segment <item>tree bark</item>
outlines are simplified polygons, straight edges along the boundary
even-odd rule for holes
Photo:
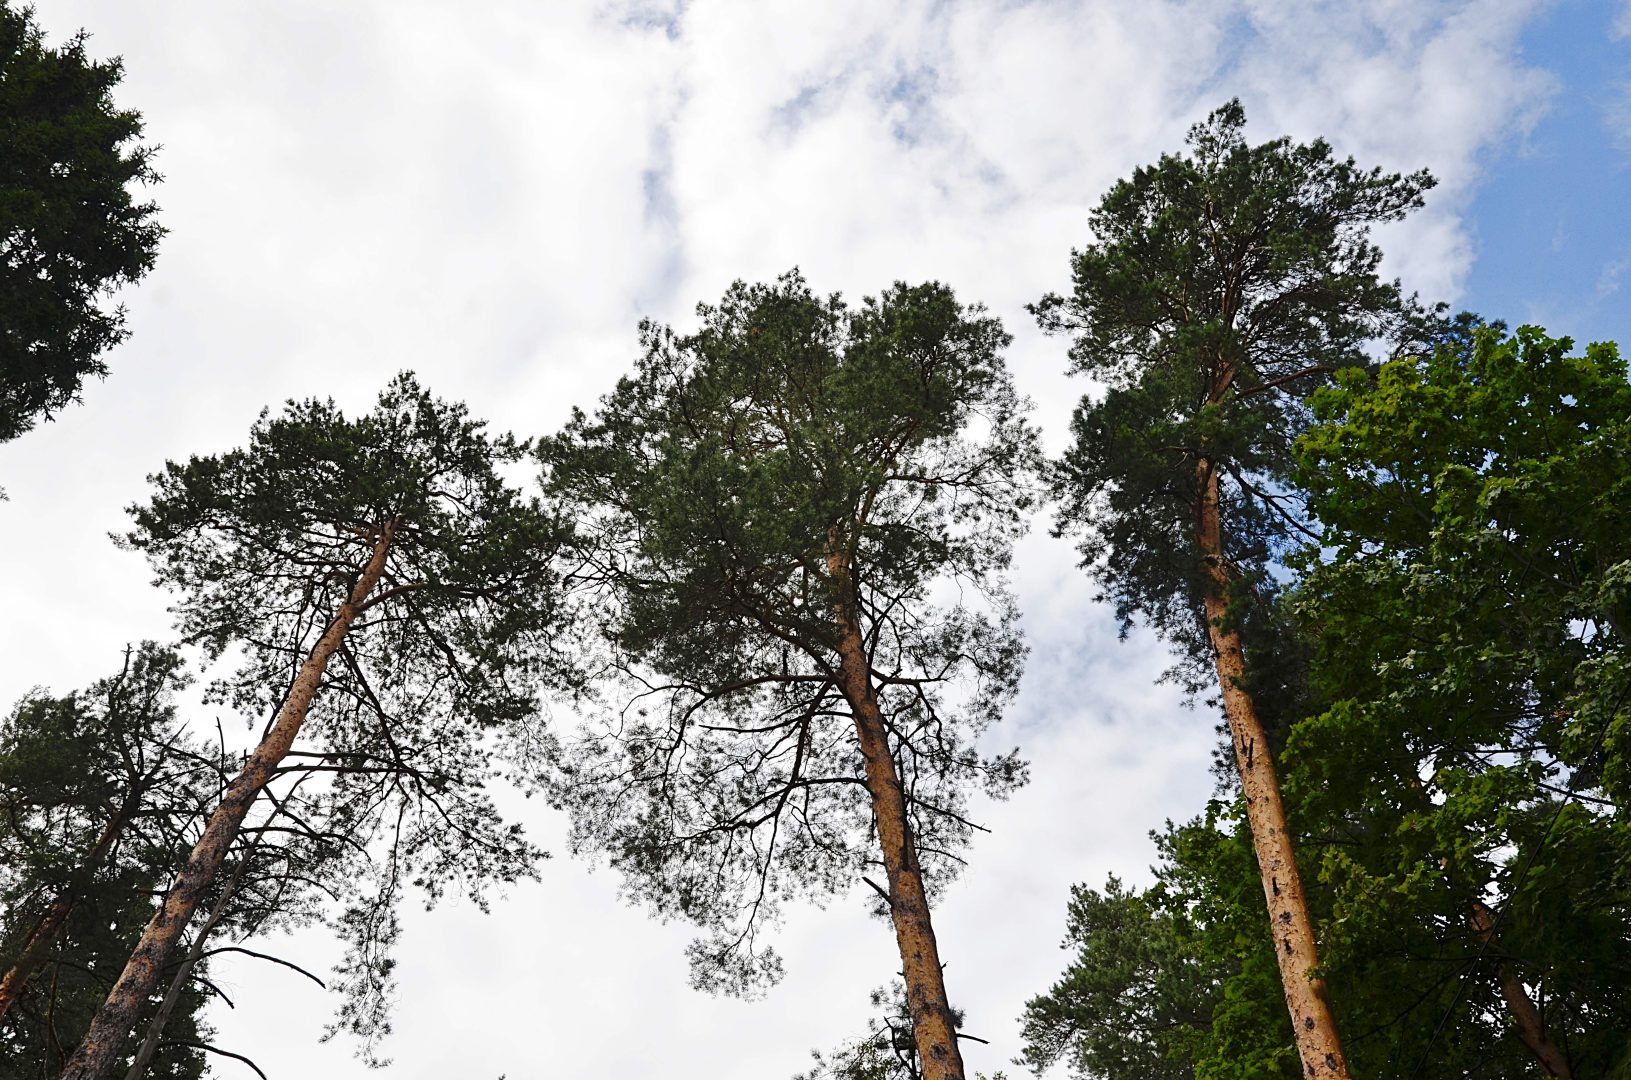
[[[1572,1072],[1565,1057],[1547,1033],[1543,1017],[1524,986],[1521,979],[1508,963],[1497,958],[1496,971],[1502,995],[1513,1017],[1516,1034],[1549,1077],[1572,1080]],[[1469,921],[1481,941],[1489,943],[1495,934],[1494,920],[1488,906],[1475,900]]]
[[[145,929],[129,961],[91,1025],[83,1041],[61,1075],[61,1080],[103,1080],[158,982],[161,971],[207,889],[216,876],[253,803],[291,747],[311,705],[324,670],[383,574],[396,523],[392,520],[381,526],[370,558],[349,595],[300,668],[275,721],[225,793],[162,904]]]
[[[1199,491],[1197,537],[1207,576],[1204,607],[1224,707],[1247,808],[1248,821],[1262,881],[1282,984],[1305,1077],[1347,1079],[1349,1075],[1323,980],[1314,974],[1318,967],[1316,942],[1295,859],[1276,768],[1255,703],[1243,685],[1245,672],[1244,649],[1240,633],[1227,622],[1232,577],[1223,550],[1218,477],[1212,461],[1202,458],[1196,467]]]
[[[171,981],[165,997],[156,1013],[149,1022],[146,1034],[125,1076],[125,1080],[141,1080],[157,1049],[164,1030],[189,980],[192,971],[202,956],[209,936],[225,915],[232,899],[248,870],[254,851],[253,847],[245,852],[238,868],[226,885],[195,936]]]
[[[32,931],[17,962],[0,979],[0,1018],[4,1017],[15,1002],[66,922],[79,898],[79,893],[97,872],[118,836],[134,814],[141,801],[142,789],[139,781],[132,788],[107,824],[76,873],[77,883],[71,883],[55,901]]]
[[[852,601],[845,595],[837,600],[839,686],[852,710],[865,769],[866,788],[871,798],[888,885],[888,903],[903,967],[903,975],[922,1080],[964,1080],[964,1071],[915,844],[912,838],[903,786],[887,740],[886,726],[870,678],[870,666]],[[849,578],[840,556],[829,556],[828,562],[838,588],[849,591]]]

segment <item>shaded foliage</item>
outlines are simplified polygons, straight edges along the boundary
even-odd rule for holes
[[[127,336],[123,308],[109,306],[105,297],[120,285],[135,282],[151,269],[163,230],[153,219],[156,206],[133,199],[132,188],[159,180],[151,164],[153,149],[137,142],[143,129],[138,112],[117,107],[111,95],[123,76],[120,60],[97,61],[88,57],[84,31],[55,48],[46,46],[30,7],[0,0],[0,312],[0,443],[16,437],[77,398],[84,378],[105,375],[104,353]]]
[[[54,1078],[73,1051],[150,913],[153,895],[160,893],[217,790],[220,760],[181,732],[171,697],[186,682],[178,656],[149,643],[130,653],[120,674],[99,681],[83,692],[56,698],[38,690],[22,699],[0,726],[0,968],[20,983],[16,1000],[0,1021],[0,1077],[13,1080]],[[154,1059],[149,1076],[180,1079],[202,1075],[201,1051],[174,1044]],[[172,1035],[193,1043],[207,1042],[209,1033],[200,1016],[205,991],[193,985],[173,1020]]]

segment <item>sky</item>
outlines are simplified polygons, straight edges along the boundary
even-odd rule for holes
[[[1064,343],[1036,331],[1023,306],[1069,284],[1069,250],[1088,241],[1086,214],[1112,182],[1180,145],[1186,129],[1231,96],[1244,101],[1250,139],[1323,137],[1364,166],[1431,170],[1440,179],[1422,211],[1379,232],[1385,271],[1428,299],[1585,340],[1625,339],[1631,272],[1631,4],[1621,0],[1374,0],[1368,3],[1257,0],[596,2],[496,0],[461,7],[415,2],[35,0],[39,21],[55,42],[86,27],[92,54],[125,58],[119,103],[141,110],[165,180],[153,193],[168,231],[154,272],[125,294],[131,334],[77,406],[0,450],[1,702],[39,685],[65,693],[115,669],[124,643],[168,634],[167,601],[139,557],[109,542],[164,460],[239,446],[259,410],[287,399],[326,395],[357,412],[402,368],[503,430],[546,435],[632,366],[640,317],[685,326],[734,279],[765,280],[798,265],[817,291],[868,296],[896,281],[942,280],[999,316],[1016,338],[1007,358],[1053,451],[1084,388],[1065,376]],[[554,859],[483,914],[461,901],[408,912],[389,1077],[775,1079],[865,1028],[868,992],[898,969],[888,927],[868,917],[864,884],[824,908],[791,909],[777,939],[788,976],[759,1002],[711,998],[687,988],[684,926],[658,924],[619,900],[616,876],[570,859],[554,812],[517,799],[515,809]],[[1034,779],[1008,803],[981,807],[985,834],[935,914],[952,1002],[967,1012],[969,1069],[1014,1074],[1021,1006],[1057,978],[1070,884],[1149,880],[1150,829],[1197,814],[1212,792],[1213,718],[1156,681],[1169,658],[1148,634],[1119,643],[1112,617],[1042,518],[1015,558],[1015,584],[1032,653],[1022,689],[993,736],[992,747],[1022,746]],[[221,1045],[253,1057],[273,1080],[366,1076],[345,1039],[317,1041],[336,1001],[292,973],[248,960],[217,969],[236,1007],[212,1011]],[[277,946],[315,971],[339,959],[327,936],[309,932]],[[219,1076],[252,1075],[223,1060]]]

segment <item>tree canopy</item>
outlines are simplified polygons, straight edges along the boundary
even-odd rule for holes
[[[785,896],[825,897],[848,887],[880,862],[889,880],[878,887],[901,935],[928,935],[919,955],[933,955],[925,891],[950,874],[973,826],[966,813],[971,790],[1003,795],[1024,779],[1015,755],[984,756],[975,745],[1014,691],[1023,654],[1003,578],[1012,539],[1023,529],[1036,441],[1000,359],[1007,337],[995,320],[960,304],[944,285],[897,286],[856,306],[814,294],[795,271],[768,285],[735,284],[718,306],[700,306],[701,329],[690,335],[643,323],[643,356],[592,417],[580,413],[542,449],[550,490],[579,510],[611,660],[629,684],[605,726],[588,732],[569,752],[556,791],[575,810],[574,845],[607,854],[636,896],[661,912],[693,919],[712,933],[692,950],[699,982],[741,991],[779,970],[757,929]],[[922,1045],[926,1009],[939,1025],[937,1060],[953,1054],[949,1008],[908,960],[907,988]]]
[[[1469,320],[1431,351],[1386,365],[1373,377],[1355,370],[1313,398],[1319,422],[1298,444],[1298,474],[1323,525],[1324,558],[1311,555],[1299,600],[1320,640],[1313,678],[1326,707],[1294,731],[1288,752],[1298,801],[1338,842],[1324,851],[1320,873],[1336,896],[1333,968],[1384,969],[1389,986],[1421,986],[1411,1024],[1378,1025],[1376,1056],[1454,1075],[1507,1053],[1556,1075],[1605,1075],[1625,1058],[1631,941],[1621,914],[1628,900],[1625,757],[1630,679],[1624,630],[1631,559],[1631,383],[1613,345],[1595,345],[1576,357],[1569,342],[1528,326],[1513,334]],[[1455,977],[1429,981],[1432,968],[1448,968]]]
[[[210,696],[249,716],[269,716],[267,730],[215,811],[68,1074],[90,1079],[106,1066],[96,1059],[131,1023],[263,793],[267,813],[276,812],[277,777],[316,771],[326,774],[318,820],[362,853],[342,926],[354,948],[342,971],[342,1025],[363,1035],[368,1052],[386,1024],[396,911],[405,883],[417,883],[434,899],[450,884],[463,884],[479,902],[484,884],[532,875],[540,853],[500,817],[484,787],[502,771],[494,738],[538,739],[542,691],[569,681],[553,647],[559,601],[556,555],[569,530],[534,497],[523,496],[499,472],[528,449],[509,436],[489,436],[462,406],[438,400],[405,373],[390,383],[371,412],[351,420],[330,401],[290,402],[279,416],[263,413],[245,448],[165,466],[151,502],[131,508],[135,526],[124,542],[146,554],[160,581],[179,594],[173,610],[184,637],[217,661],[231,651],[232,666],[210,686]]]
[[[123,307],[109,306],[106,297],[121,285],[136,282],[152,268],[163,230],[154,219],[156,206],[136,199],[132,188],[159,181],[152,166],[153,148],[138,143],[143,129],[139,113],[116,106],[112,96],[123,75],[120,60],[91,60],[83,31],[56,49],[46,45],[30,8],[0,0],[0,312],[0,442],[15,438],[77,398],[84,378],[106,374],[105,353],[127,336]]]

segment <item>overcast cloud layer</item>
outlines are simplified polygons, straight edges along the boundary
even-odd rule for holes
[[[64,692],[110,671],[124,642],[167,634],[166,598],[148,586],[145,566],[107,541],[162,460],[237,446],[260,408],[286,398],[328,394],[357,411],[402,367],[502,428],[541,435],[602,394],[633,359],[639,316],[681,323],[735,278],[765,279],[798,264],[816,289],[860,297],[898,280],[940,279],[991,308],[1017,336],[1009,358],[1055,449],[1081,387],[1064,378],[1063,344],[1037,335],[1022,305],[1068,283],[1068,251],[1085,240],[1086,212],[1114,179],[1180,145],[1185,129],[1231,95],[1245,100],[1252,138],[1323,136],[1365,165],[1432,169],[1441,181],[1423,212],[1384,233],[1388,269],[1426,297],[1456,301],[1475,254],[1465,213],[1488,165],[1543,114],[1555,81],[1523,61],[1518,43],[1536,2],[1385,0],[1366,4],[1101,0],[1089,3],[482,3],[475,12],[429,3],[257,3],[36,0],[53,40],[88,27],[93,54],[125,56],[120,102],[144,111],[166,181],[155,193],[170,231],[155,273],[127,298],[133,335],[78,407],[0,451],[0,598],[0,703],[37,684]],[[558,819],[528,804],[528,827],[559,856],[486,917],[459,903],[408,918],[392,1076],[775,1079],[864,1027],[867,991],[897,969],[888,928],[867,918],[861,891],[823,910],[794,911],[780,940],[789,977],[759,1004],[712,999],[687,990],[682,927],[659,927],[616,901],[616,880],[563,857]],[[989,1046],[968,1046],[970,1066],[990,1074],[1018,1052],[1016,1014],[1056,976],[1069,883],[1147,877],[1150,827],[1197,812],[1211,792],[1212,718],[1153,682],[1168,660],[1147,636],[1121,645],[1064,543],[1037,530],[1015,564],[1032,657],[1024,689],[995,742],[1021,745],[1035,764],[1033,785],[983,816],[992,829],[937,913],[951,996]],[[275,1079],[364,1076],[345,1041],[316,1042],[334,1002],[292,973],[264,966],[222,966],[237,1011],[216,1010],[221,1044],[252,1056]],[[336,958],[317,934],[286,950],[320,971]]]

